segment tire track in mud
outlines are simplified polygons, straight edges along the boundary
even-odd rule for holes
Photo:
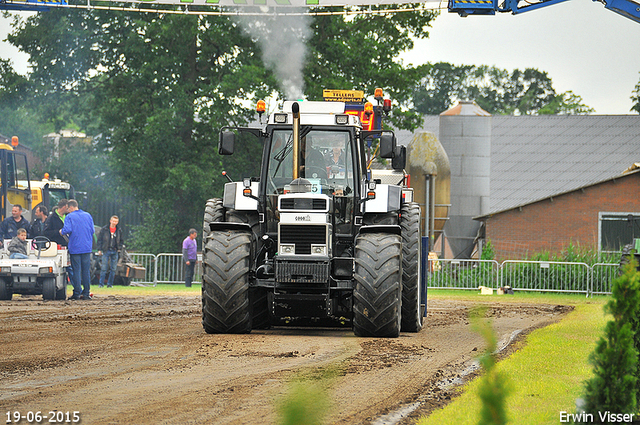
[[[275,400],[282,395],[291,379],[306,375],[321,375],[328,369],[333,371],[328,386],[332,401],[329,422],[333,424],[367,424],[384,414],[422,398],[426,400],[422,405],[436,408],[447,401],[448,393],[433,384],[455,376],[477,353],[484,343],[469,328],[467,316],[472,304],[445,300],[429,301],[429,315],[421,333],[402,333],[398,339],[356,338],[350,329],[324,328],[278,328],[256,331],[246,335],[208,335],[202,331],[200,297],[117,297],[111,296],[88,302],[45,302],[34,299],[21,299],[0,304],[0,407],[12,410],[80,410],[84,424],[148,423],[182,424],[207,422],[219,424],[275,423]],[[488,310],[498,334],[504,336],[558,319],[565,311],[556,306],[489,303]]]

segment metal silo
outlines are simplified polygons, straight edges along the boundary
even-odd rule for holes
[[[481,224],[472,218],[489,213],[490,203],[490,165],[491,143],[491,115],[472,101],[461,101],[455,106],[441,114],[439,127],[440,141],[448,155],[451,171],[451,205],[449,220],[445,226],[444,232],[452,251],[454,258],[469,258],[473,252],[474,242]]]
[[[407,147],[407,155],[408,159],[407,170],[411,177],[411,186],[414,190],[414,200],[420,204],[422,209],[424,236],[429,236],[429,250],[434,250],[434,244],[442,232],[449,213],[450,201],[450,168],[449,161],[446,151],[433,133],[425,131],[414,132],[413,138]]]

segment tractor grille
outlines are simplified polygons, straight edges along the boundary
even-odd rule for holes
[[[309,262],[280,261],[276,261],[275,266],[276,281],[280,284],[286,284],[290,283],[301,284],[322,284],[328,282],[330,266],[329,261],[307,263]]]
[[[279,229],[279,244],[295,244],[295,255],[311,255],[311,245],[327,245],[327,225],[292,225],[280,224]]]
[[[328,209],[327,202],[329,200],[322,198],[293,198],[290,197],[286,198],[280,198],[280,210],[316,210],[325,211]]]

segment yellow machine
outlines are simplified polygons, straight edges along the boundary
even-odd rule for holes
[[[13,205],[21,205],[23,209],[23,216],[31,222],[32,216],[32,210],[36,205],[44,204],[50,212],[60,199],[70,199],[75,198],[74,189],[69,183],[56,179],[50,180],[47,173],[42,180],[30,180],[27,157],[24,153],[15,151],[20,142],[17,136],[13,136],[10,143],[0,143],[0,192],[1,202],[0,215],[2,220],[11,215]]]
[[[15,135],[11,140],[11,145],[4,143],[0,143],[0,189],[1,203],[0,214],[2,220],[11,215],[11,210],[14,205],[21,205],[23,209],[23,215],[27,220],[31,220],[31,212],[32,208],[31,195],[31,189],[26,154],[18,152],[13,149],[19,145],[18,139]]]

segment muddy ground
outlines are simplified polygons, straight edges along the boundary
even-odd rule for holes
[[[454,391],[447,383],[456,382],[483,348],[483,340],[469,328],[468,313],[472,304],[456,301],[430,300],[424,329],[418,333],[403,333],[398,339],[356,338],[349,328],[278,328],[256,331],[246,335],[208,335],[202,330],[200,297],[143,297],[99,296],[92,301],[42,301],[41,297],[23,297],[0,303],[0,411],[7,420],[6,412],[43,412],[43,423],[50,423],[51,411],[78,412],[82,424],[225,424],[276,423],[275,401],[285,392],[291,380],[300,376],[329,376],[330,410],[328,424],[362,424],[414,423],[415,418],[447,403]],[[563,306],[518,304],[515,300],[512,304],[486,302],[502,347],[532,330],[558,320],[568,309]],[[383,416],[411,403],[413,411],[395,417]]]

